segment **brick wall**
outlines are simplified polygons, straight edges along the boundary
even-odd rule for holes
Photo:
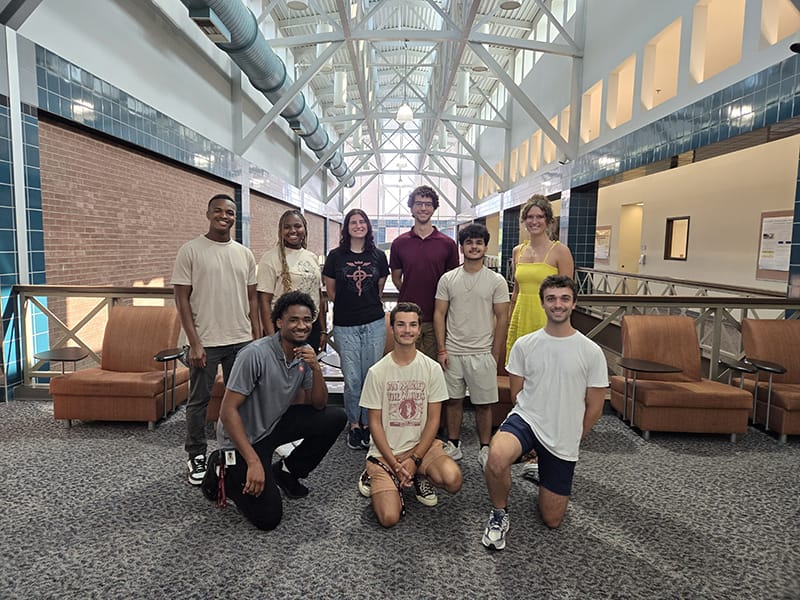
[[[40,152],[47,284],[128,286],[133,285],[168,285],[177,249],[185,242],[207,231],[208,223],[205,217],[207,201],[216,193],[234,194],[233,187],[150,155],[115,144],[89,132],[48,120],[41,114],[40,131]],[[52,299],[48,305],[71,326],[82,318],[95,301],[79,299]],[[82,330],[80,336],[99,349],[106,320],[101,316]],[[59,339],[60,334],[51,330],[51,340]]]
[[[258,262],[264,253],[275,246],[278,240],[278,223],[281,215],[292,207],[260,193],[251,191],[250,195],[251,211],[251,247]],[[324,254],[324,218],[318,215],[310,213],[304,213],[308,224],[308,249],[318,255]]]

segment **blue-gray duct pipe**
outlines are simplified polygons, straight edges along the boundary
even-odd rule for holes
[[[240,0],[180,0],[191,12],[195,9],[209,9],[230,34],[230,43],[217,42],[217,46],[230,55],[232,59],[247,76],[255,88],[262,92],[271,103],[278,101],[293,83],[282,60],[274,52],[259,30],[256,17]],[[304,95],[300,92],[280,114],[304,140],[309,149],[320,159],[333,143],[314,112],[307,106]],[[355,185],[355,179],[346,165],[342,154],[338,149],[325,163],[331,173],[348,187]]]

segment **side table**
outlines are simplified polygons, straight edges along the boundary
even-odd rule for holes
[[[61,362],[61,375],[65,374],[65,363],[70,361],[73,365],[73,371],[75,371],[77,362],[88,357],[89,353],[83,347],[63,347],[33,354],[34,358],[41,361],[52,362]]]
[[[163,397],[164,409],[163,417],[166,418],[168,414],[167,403],[167,396],[168,368],[170,362],[172,362],[172,380],[171,411],[175,411],[175,388],[177,360],[184,355],[184,348],[173,348],[160,351],[153,359],[164,364],[164,393]]]
[[[683,370],[674,366],[651,361],[624,357],[618,360],[619,366],[633,373],[632,378],[631,409],[630,422],[631,426],[635,425],[634,420],[636,385],[638,372],[659,373],[677,373]],[[626,371],[625,376],[625,381],[623,403],[623,421],[626,417],[627,409],[628,374]]]

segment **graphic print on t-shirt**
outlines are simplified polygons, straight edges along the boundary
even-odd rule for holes
[[[419,427],[422,422],[422,412],[426,397],[425,382],[418,380],[404,380],[402,381],[389,381],[386,385],[386,390],[389,413],[389,425],[393,427]]]
[[[365,270],[365,268],[369,269],[372,265],[372,261],[357,260],[359,261],[349,261],[345,263],[345,277],[354,281],[358,296],[362,296],[362,286],[363,282],[373,277],[372,273]]]

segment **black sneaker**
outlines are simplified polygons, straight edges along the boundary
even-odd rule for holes
[[[223,464],[223,454],[221,450],[214,450],[208,457],[206,474],[202,481],[201,488],[202,493],[209,501],[216,502],[218,498],[219,490],[219,470]]]
[[[368,427],[362,425],[361,432],[361,440],[360,440],[362,448],[368,450],[370,446],[370,432]]]
[[[283,470],[283,461],[281,460],[273,464],[271,468],[272,472],[277,484],[287,497],[295,499],[304,497],[308,495],[309,489],[305,486],[292,474]]]
[[[358,488],[361,495],[367,498],[371,497],[371,478],[365,469],[361,474],[358,481]]]
[[[361,428],[350,428],[347,434],[347,444],[348,448],[355,450],[359,450],[363,449],[362,443],[361,432]]]
[[[206,474],[207,469],[206,464],[206,458],[204,454],[199,454],[187,460],[188,476],[188,480],[191,485],[201,485]]]

